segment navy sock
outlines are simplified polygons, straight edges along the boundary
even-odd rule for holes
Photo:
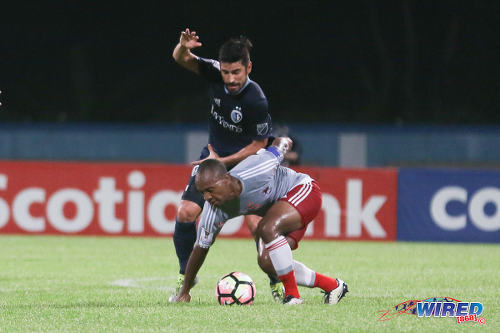
[[[174,244],[180,267],[179,274],[185,274],[185,271],[189,257],[192,251],[194,244],[196,240],[196,222],[180,222],[176,221],[173,237]]]
[[[275,284],[279,282],[281,282],[279,278],[278,277],[271,274],[267,274],[270,282],[270,285]],[[256,245],[257,249],[257,252],[259,249],[259,240],[255,240]]]

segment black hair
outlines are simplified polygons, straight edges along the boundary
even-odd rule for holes
[[[240,36],[239,38],[232,38],[227,41],[220,47],[219,52],[219,62],[223,62],[232,63],[241,61],[246,68],[250,60],[250,51],[253,46],[251,42],[248,38],[244,36]]]
[[[226,174],[227,170],[224,164],[218,160],[214,159],[208,159],[204,161],[199,165],[196,175],[196,177],[201,177],[206,171],[211,172],[213,176],[217,178],[222,176]]]

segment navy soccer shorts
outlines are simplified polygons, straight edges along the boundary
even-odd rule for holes
[[[202,209],[205,201],[201,193],[196,189],[195,182],[195,177],[198,166],[194,166],[191,173],[188,183],[182,196],[182,200],[187,200],[195,203],[201,207]],[[202,150],[199,158],[200,160],[205,158],[209,155],[209,151],[206,145]]]

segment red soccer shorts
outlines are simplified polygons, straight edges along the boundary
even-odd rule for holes
[[[291,250],[295,250],[298,246],[299,241],[302,239],[306,231],[308,225],[316,216],[321,208],[322,203],[322,199],[320,187],[314,182],[298,185],[296,186],[286,194],[287,195],[279,200],[285,201],[297,209],[302,219],[302,228],[285,235],[295,240],[296,246]]]

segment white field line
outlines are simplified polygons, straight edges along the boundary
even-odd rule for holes
[[[158,285],[158,283],[155,285],[148,285],[147,282],[156,281],[164,281],[168,279],[161,277],[151,277],[149,278],[130,278],[120,279],[110,282],[110,285],[115,286],[128,288],[132,288],[151,289],[165,291],[172,291],[176,289],[173,287],[169,287],[162,285]]]

